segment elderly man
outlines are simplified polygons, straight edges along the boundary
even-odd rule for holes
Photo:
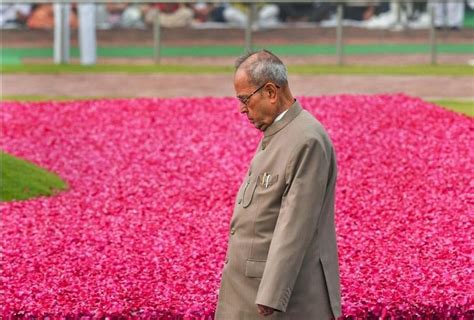
[[[286,68],[280,59],[268,51],[264,50],[243,56],[237,60],[234,78],[234,87],[240,103],[240,112],[248,117],[249,121],[264,134],[238,193],[230,228],[230,234],[215,318],[220,320],[245,319],[285,319],[304,320],[337,318],[341,313],[338,258],[335,229],[334,210],[336,175],[336,158],[333,146],[323,126],[293,98],[288,84]]]

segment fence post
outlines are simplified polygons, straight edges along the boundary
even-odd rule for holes
[[[435,24],[434,20],[435,16],[434,11],[435,9],[433,5],[429,5],[430,19],[430,33],[429,31],[430,37],[430,59],[431,65],[436,65],[437,63],[437,44]]]
[[[153,22],[153,27],[154,47],[153,45],[154,50],[153,52],[155,65],[156,64],[160,64],[161,54],[161,38],[160,17],[160,11],[157,7]]]
[[[337,8],[337,19],[336,40],[336,47],[337,61],[337,65],[341,66],[343,63],[343,28],[342,24],[343,16],[343,5],[342,3],[338,3]]]
[[[253,50],[252,35],[252,27],[256,13],[256,3],[252,2],[250,5],[247,16],[247,23],[245,31],[245,52],[249,52]]]
[[[69,22],[70,8],[70,4],[58,3],[54,3],[54,64],[68,63],[70,59],[70,31]]]
[[[96,4],[92,3],[78,3],[79,25],[79,41],[80,57],[80,61],[82,65],[91,65],[96,64],[97,60],[97,51],[96,28]]]

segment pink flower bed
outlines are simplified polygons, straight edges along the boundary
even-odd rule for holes
[[[1,112],[2,130],[1,149],[34,162],[60,174],[70,185],[70,190],[53,197],[1,204],[1,309],[5,318],[36,316],[66,317],[89,316],[155,317],[165,319],[211,319],[214,312],[235,193],[261,135],[239,114],[234,99],[167,99],[102,100],[59,103],[3,103]],[[337,226],[342,281],[343,309],[345,318],[431,318],[472,319],[472,246],[474,195],[473,147],[474,120],[404,95],[304,97],[299,99],[328,129],[337,151],[339,169],[337,195]]]

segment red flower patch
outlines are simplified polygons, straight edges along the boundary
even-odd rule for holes
[[[3,316],[110,316],[202,319],[213,318],[235,193],[261,136],[239,113],[234,99],[201,99],[167,99],[102,100],[59,103],[3,103],[1,112],[2,130],[1,149],[39,164],[61,175],[70,184],[70,190],[53,197],[1,204],[2,294],[0,303]],[[473,303],[472,286],[472,246],[474,195],[473,142],[474,120],[404,95],[362,96],[304,97],[299,101],[324,124],[335,144],[339,168],[337,192],[337,227],[340,258],[344,316],[348,318],[386,317],[397,318],[469,318]]]

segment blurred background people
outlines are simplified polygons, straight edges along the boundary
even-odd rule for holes
[[[434,21],[435,27],[439,29],[444,28],[448,28],[452,30],[458,30],[462,27],[464,18],[464,13],[465,5],[463,1],[455,0],[436,0],[431,3],[434,7]]]
[[[316,1],[312,3],[294,3],[290,2],[284,3],[278,3],[279,11],[279,19],[283,22],[319,22],[326,19],[329,19],[330,17],[335,11],[336,6],[329,2],[320,2]]]
[[[156,3],[146,6],[144,9],[145,13],[144,14],[146,24],[151,25],[159,11],[159,15],[160,26],[169,28],[176,27],[185,27],[191,25],[194,15],[193,8],[192,10],[191,5],[187,5],[182,3]]]
[[[35,29],[54,29],[54,12],[52,4],[38,4],[34,5],[31,13],[27,21],[28,28]],[[69,14],[69,27],[76,29],[78,26],[78,21],[75,8],[73,5],[72,9]]]
[[[194,3],[171,2],[159,3],[114,2],[94,4],[95,8],[95,26],[98,30],[117,28],[137,28],[142,29],[149,28],[155,21],[156,13],[160,12],[160,26],[167,27],[231,27],[243,28],[247,26],[248,13],[250,9],[250,3],[230,2],[225,1],[217,2],[198,1]],[[429,28],[430,19],[427,3],[434,8],[436,28],[460,29],[463,25],[466,4],[460,0],[427,0],[423,2],[417,1],[376,0],[372,1],[343,1],[345,23],[354,26],[372,29],[394,29],[398,26],[417,29]],[[285,23],[318,23],[326,27],[336,25],[336,12],[337,4],[329,1],[325,2],[316,1],[304,2],[267,2],[257,3],[257,11],[253,29],[277,27]],[[24,26],[35,29],[52,29],[54,25],[54,16],[52,5],[47,3],[29,4],[0,3],[0,28],[20,28]],[[70,16],[70,26],[74,28],[78,27],[78,5],[73,4]],[[474,5],[474,0],[466,0],[469,16]]]
[[[24,27],[31,12],[31,4],[12,4],[0,3],[0,28],[4,29],[9,28],[13,28]]]
[[[344,5],[344,19],[359,21],[366,21],[379,14],[385,12],[389,10],[389,2],[379,2],[381,3],[371,1],[369,2],[362,2],[346,2]]]
[[[248,13],[250,9],[250,5],[246,3],[219,3],[215,4],[208,4],[204,7],[202,4],[194,8],[198,13],[199,20],[203,21],[206,19],[202,16],[207,13],[207,21],[214,22],[226,23],[234,27],[243,28],[247,26],[248,17]],[[279,7],[274,4],[257,4],[257,15],[253,27],[255,29],[273,27],[281,24],[278,18],[279,12]]]
[[[384,29],[401,30],[407,27],[418,29],[421,28],[428,28],[430,24],[430,18],[428,13],[426,10],[426,2],[413,2],[409,1],[403,2],[393,0],[389,2],[379,4],[375,11],[376,15],[372,16],[370,19],[366,20],[362,26],[371,29]]]
[[[96,25],[98,29],[125,28],[136,28],[141,29],[145,28],[143,9],[144,5],[123,3],[108,3],[104,4],[97,4],[96,13]]]

